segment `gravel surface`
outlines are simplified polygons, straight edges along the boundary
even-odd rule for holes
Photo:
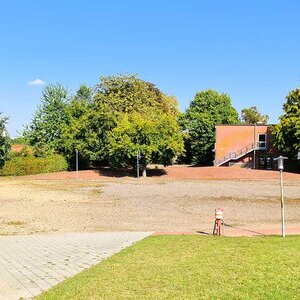
[[[0,234],[30,234],[48,232],[117,231],[173,231],[182,232],[211,231],[214,219],[214,209],[220,207],[224,209],[225,222],[230,225],[249,229],[256,228],[267,228],[277,226],[280,221],[280,204],[279,199],[280,189],[278,180],[175,180],[159,178],[136,179],[122,178],[113,178],[104,180],[75,181],[71,180],[40,180],[8,179],[0,181]],[[300,226],[300,180],[285,180],[286,212],[288,226]]]

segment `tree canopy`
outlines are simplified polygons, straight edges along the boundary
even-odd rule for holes
[[[241,118],[242,122],[249,124],[256,124],[258,123],[267,124],[269,117],[268,115],[262,115],[258,110],[256,106],[250,106],[252,107],[242,109],[241,114]]]
[[[142,158],[141,162],[144,169],[150,162],[169,164],[175,156],[183,152],[183,144],[182,135],[177,120],[179,112],[176,98],[163,93],[153,84],[142,80],[133,75],[111,76],[101,77],[99,83],[92,89],[83,85],[79,89],[74,96],[70,96],[67,90],[60,85],[51,85],[46,87],[43,92],[42,103],[35,113],[32,121],[24,132],[31,145],[41,147],[45,146],[53,151],[64,154],[71,167],[74,160],[75,148],[80,152],[80,161],[86,164],[108,164],[114,167],[134,166],[137,150],[141,150]]]
[[[272,132],[274,138],[274,142],[278,149],[289,156],[291,158],[295,158],[298,152],[300,152],[300,88],[296,88],[298,89],[293,90],[287,95],[286,100],[283,106],[284,114],[280,117],[279,122],[274,128]]]
[[[24,131],[24,135],[30,144],[36,146],[37,149],[41,150],[43,149],[51,151],[63,151],[64,142],[62,138],[62,126],[67,120],[66,110],[69,100],[69,95],[68,90],[59,84],[54,85],[49,85],[44,88],[42,95],[41,104],[36,111],[31,122]]]
[[[182,153],[183,149],[183,142],[181,133],[177,121],[179,112],[176,98],[164,94],[153,84],[139,79],[135,76],[131,75],[127,76],[118,76],[102,77],[95,90],[94,99],[95,111],[99,113],[103,129],[100,138],[103,142],[103,148],[108,155],[106,158],[111,165],[117,167],[134,165],[138,149],[142,155],[142,165],[145,167],[149,162],[157,163],[161,162],[167,164],[178,154]]]
[[[187,130],[188,134],[185,142],[187,151],[186,155],[188,163],[199,164],[207,164],[212,163],[214,156],[213,150],[215,141],[215,124],[230,124],[239,123],[238,114],[232,105],[230,97],[226,94],[219,93],[213,90],[206,90],[196,93],[194,98],[181,121],[182,129]]]

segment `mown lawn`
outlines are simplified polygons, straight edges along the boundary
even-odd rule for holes
[[[39,296],[38,299],[300,299],[300,236],[290,236],[285,238],[277,237],[231,238],[221,238],[186,235],[178,235],[176,236],[152,236],[117,254],[95,266],[67,280]]]

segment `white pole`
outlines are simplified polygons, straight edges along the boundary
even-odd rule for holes
[[[79,178],[79,171],[78,173],[79,166],[78,151],[77,149],[75,150],[76,154],[76,180],[80,179]]]
[[[253,160],[253,169],[256,169],[256,122],[254,125],[254,145]]]
[[[137,154],[137,178],[139,178],[139,162],[140,152],[138,149]]]
[[[281,214],[282,230],[282,237],[285,237],[285,217],[284,206],[284,202],[283,185],[283,177],[282,172],[283,174],[282,170],[280,170],[280,174],[281,188]]]

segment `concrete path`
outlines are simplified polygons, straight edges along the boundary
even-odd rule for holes
[[[27,299],[37,295],[62,281],[66,278],[74,275],[108,257],[126,247],[131,245],[152,233],[146,232],[99,232],[97,233],[77,233],[49,235],[12,236],[0,237],[0,299],[6,300],[23,298]]]

